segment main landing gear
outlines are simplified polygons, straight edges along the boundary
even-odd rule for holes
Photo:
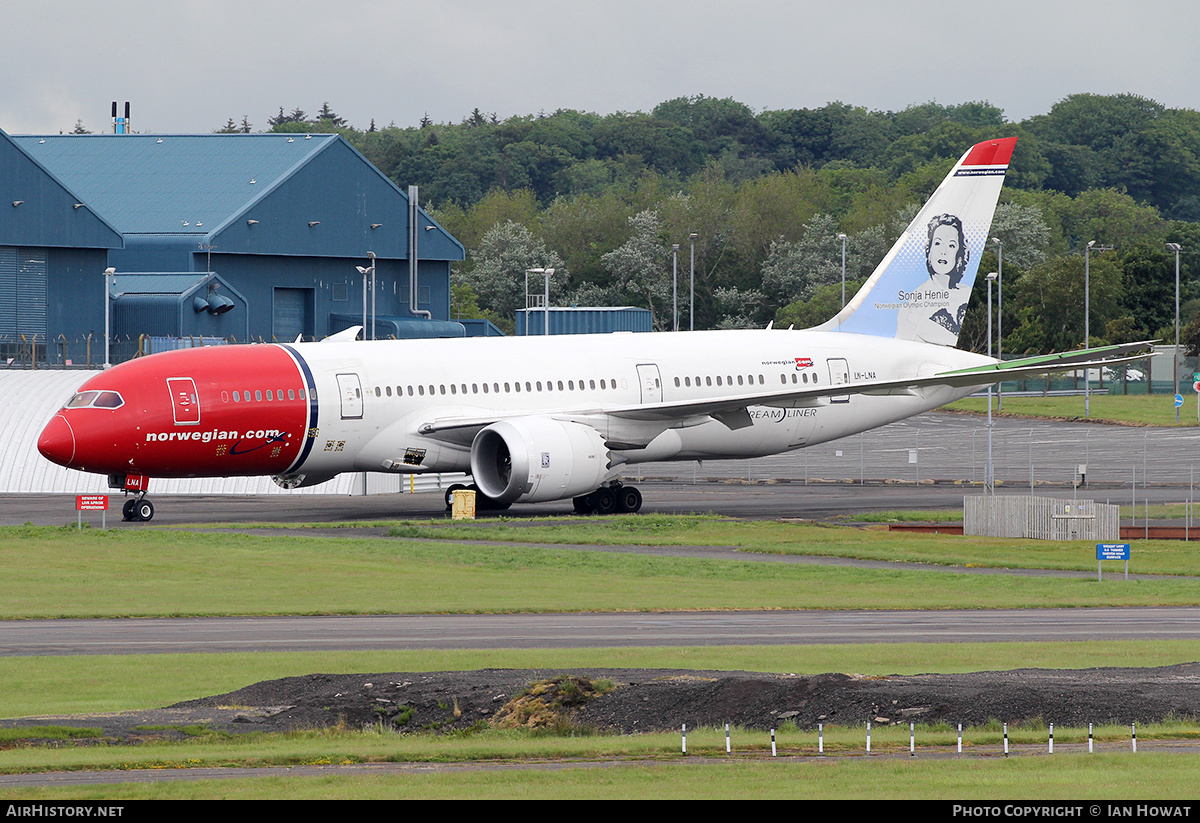
[[[642,505],[642,496],[639,490],[632,486],[627,486],[615,481],[612,485],[600,488],[590,494],[574,498],[573,502],[575,512],[581,514],[594,514],[607,515],[617,513],[637,513]]]

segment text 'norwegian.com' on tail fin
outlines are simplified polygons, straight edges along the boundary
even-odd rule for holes
[[[990,228],[998,198],[1017,138],[1013,137],[980,142],[965,153],[903,233],[860,290],[833,319],[819,326],[818,330],[851,332],[951,346],[956,344],[966,306]]]

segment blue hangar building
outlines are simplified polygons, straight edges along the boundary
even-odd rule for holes
[[[105,269],[115,269],[109,288],[112,338],[123,342],[114,349],[114,361],[133,355],[139,340],[219,338],[232,342],[316,339],[363,322],[364,303],[376,337],[463,336],[463,326],[449,321],[450,263],[464,259],[464,247],[421,209],[410,209],[409,197],[340,136],[311,134],[97,135],[10,136],[0,130],[0,365],[36,354],[38,361],[101,363],[105,322]],[[416,305],[410,299],[410,249],[416,239]],[[416,230],[410,233],[410,214],[415,214]]]

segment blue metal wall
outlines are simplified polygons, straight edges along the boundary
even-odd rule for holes
[[[376,253],[375,310],[378,316],[408,317],[408,196],[339,136],[321,136],[302,146],[285,135],[229,135],[171,136],[158,140],[143,136],[71,141],[67,136],[9,138],[0,131],[0,203],[22,201],[0,223],[0,246],[36,248],[47,260],[46,334],[52,339],[104,334],[103,270],[110,265],[121,272],[215,272],[247,300],[227,314],[202,318],[200,332],[242,339],[272,340],[275,289],[302,289],[311,294],[310,333],[318,338],[331,333],[331,314],[362,314],[363,280],[355,267],[369,265],[368,252]],[[419,307],[438,320],[448,320],[450,263],[465,258],[464,247],[421,211],[418,235]],[[158,329],[139,328],[151,301],[136,312],[130,300],[113,327],[114,337],[135,337]],[[71,190],[71,176],[114,216],[107,220]],[[258,180],[245,169],[262,165],[276,170]],[[157,164],[155,174],[139,173],[138,158]],[[184,334],[197,325],[187,316],[173,324]],[[278,157],[299,147],[292,163],[283,163]],[[191,212],[205,213],[202,223]],[[43,161],[59,171],[50,174]]]
[[[589,334],[610,333],[619,331],[642,332],[652,332],[652,314],[650,310],[628,307],[567,308],[550,308],[550,334]],[[528,335],[542,335],[545,330],[545,313],[542,308],[517,310],[516,315],[516,336],[525,336],[528,316]]]

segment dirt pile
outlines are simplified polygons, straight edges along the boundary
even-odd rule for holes
[[[90,716],[46,717],[1,720],[0,726],[62,725],[99,727],[108,741],[122,742],[184,735],[183,726],[196,726],[223,731],[282,731],[338,726],[354,729],[384,728],[402,732],[443,731],[499,726],[543,727],[636,733],[728,724],[765,731],[789,722],[809,730],[818,724],[841,725],[948,722],[972,727],[993,720],[1014,724],[1037,720],[1062,726],[1111,723],[1147,723],[1166,719],[1200,717],[1200,662],[1159,668],[1035,669],[978,673],[871,677],[843,674],[812,675],[648,669],[488,670],[452,672],[356,674],[318,674],[265,681],[229,693],[186,702],[159,710]]]
[[[1040,719],[1062,725],[1149,722],[1175,717],[1200,717],[1200,662],[1160,668],[1065,670],[1034,669],[1000,672],[873,677],[838,674],[805,675],[764,673],[618,669],[554,671],[506,670],[355,675],[316,675],[263,682],[235,692],[172,707],[247,706],[241,721],[252,727],[282,729],[343,724],[356,727],[383,724],[404,731],[460,729],[482,724],[541,726],[567,722],[604,731],[641,732],[731,723],[748,728],[777,728],[788,720],[804,729],[820,723],[846,725],[945,721],[975,726],[993,720],[1014,723]]]

